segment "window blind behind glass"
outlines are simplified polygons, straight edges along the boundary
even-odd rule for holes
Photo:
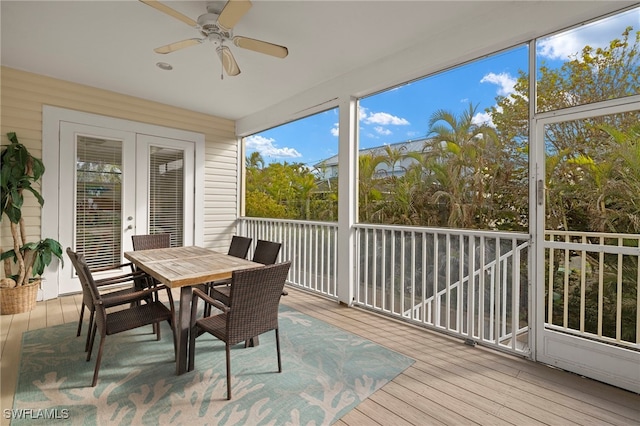
[[[76,188],[76,228],[75,232],[76,242],[75,246],[77,251],[85,255],[88,265],[92,268],[116,265],[120,264],[122,248],[122,234],[121,230],[122,218],[122,141],[96,138],[84,136],[77,136]]]
[[[171,247],[183,246],[184,234],[184,151],[170,148],[150,146],[149,199],[149,233],[153,234],[160,233],[171,233]]]

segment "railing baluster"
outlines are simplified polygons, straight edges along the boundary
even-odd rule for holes
[[[485,311],[486,277],[487,271],[483,268],[480,275],[479,286],[478,293],[479,291],[479,299],[478,322],[479,337],[482,341],[486,340],[486,332],[487,322],[485,318]],[[486,245],[486,241],[484,236],[480,236],[480,252],[479,256],[481,265],[486,263],[486,255],[485,251]]]
[[[586,258],[587,250],[580,250],[581,255],[580,257],[581,261],[580,286],[580,331],[583,332],[585,331],[586,300],[586,271],[587,267]],[[582,243],[585,244],[587,243],[586,235],[582,235]]]
[[[623,254],[619,252],[618,257],[617,286],[616,309],[616,341],[621,342],[622,318],[622,307],[623,285]],[[624,242],[622,237],[618,237],[618,246],[620,247],[624,246]]]
[[[563,298],[563,328],[568,329],[568,312],[569,290],[569,283],[570,261],[570,252],[568,248],[564,251],[564,261]],[[569,236],[568,233],[565,237],[565,242],[569,242]]]
[[[440,241],[438,238],[439,233],[434,233],[433,238],[433,314],[431,318],[431,323],[435,326],[440,325],[440,307],[442,306],[439,293],[438,295],[438,288],[440,285],[440,271],[438,267],[440,256],[440,249],[439,245]]]
[[[520,262],[520,252],[517,248],[517,240],[512,238],[511,251],[514,255],[511,257],[512,267],[511,281],[512,297],[511,338],[511,349],[516,351],[519,326],[519,310],[520,288],[519,282]]]
[[[469,236],[468,252],[469,266],[469,270],[467,286],[467,300],[466,325],[467,329],[465,334],[472,339],[474,336],[474,328],[475,302],[474,304],[475,296],[475,250],[476,240],[475,236]]]
[[[422,244],[422,260],[421,264],[423,273],[422,274],[422,299],[424,300],[421,305],[422,324],[427,323],[427,310],[430,305],[426,303],[427,291],[426,285],[427,279],[427,274],[428,270],[427,265],[427,243],[426,232],[421,232],[422,238],[421,240]]]

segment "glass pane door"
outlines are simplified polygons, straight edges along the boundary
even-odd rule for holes
[[[76,158],[75,245],[76,251],[83,253],[90,267],[95,268],[119,264],[122,251],[122,185],[123,179],[122,140],[107,139],[78,135],[77,140]]]
[[[142,229],[151,234],[164,233],[171,233],[171,246],[193,245],[194,240],[194,187],[195,183],[194,174],[194,158],[195,146],[193,142],[185,141],[142,134],[138,134],[136,138],[137,178],[136,213],[136,230],[139,235]]]
[[[171,246],[182,246],[184,239],[184,186],[185,182],[184,169],[184,151],[179,149],[151,146],[149,150],[149,224],[148,228],[150,234],[165,233],[171,233]]]

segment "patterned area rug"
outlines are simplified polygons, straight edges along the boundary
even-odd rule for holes
[[[231,357],[233,400],[226,401],[225,351],[224,344],[208,335],[201,336],[196,343],[195,371],[176,377],[170,328],[165,324],[162,329],[162,340],[158,342],[148,327],[107,337],[97,388],[90,387],[97,350],[97,341],[91,362],[85,362],[84,336],[76,337],[76,323],[26,332],[23,336],[20,372],[14,403],[14,424],[30,423],[37,418],[63,419],[67,424],[118,424],[305,425],[327,425],[335,422],[362,401],[413,363],[412,359],[282,305],[280,311],[280,329],[283,372],[278,374],[274,332],[260,335],[260,345],[254,348],[232,347]]]

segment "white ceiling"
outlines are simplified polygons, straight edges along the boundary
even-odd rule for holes
[[[251,121],[252,117],[269,115],[269,111],[292,116],[301,108],[323,102],[342,93],[363,94],[430,73],[469,59],[615,11],[636,3],[624,1],[337,1],[288,1],[254,0],[253,6],[234,28],[234,33],[287,46],[290,56],[280,59],[231,46],[242,73],[238,76],[220,78],[222,70],[213,45],[205,43],[166,55],[155,54],[153,48],[173,42],[199,36],[196,30],[138,1],[19,1],[1,0],[1,61],[2,65],[231,119]],[[167,5],[194,19],[206,11],[206,1],[166,1]],[[160,61],[173,64],[173,71],[162,71],[154,65]],[[282,118],[270,117],[259,122],[282,121]]]

